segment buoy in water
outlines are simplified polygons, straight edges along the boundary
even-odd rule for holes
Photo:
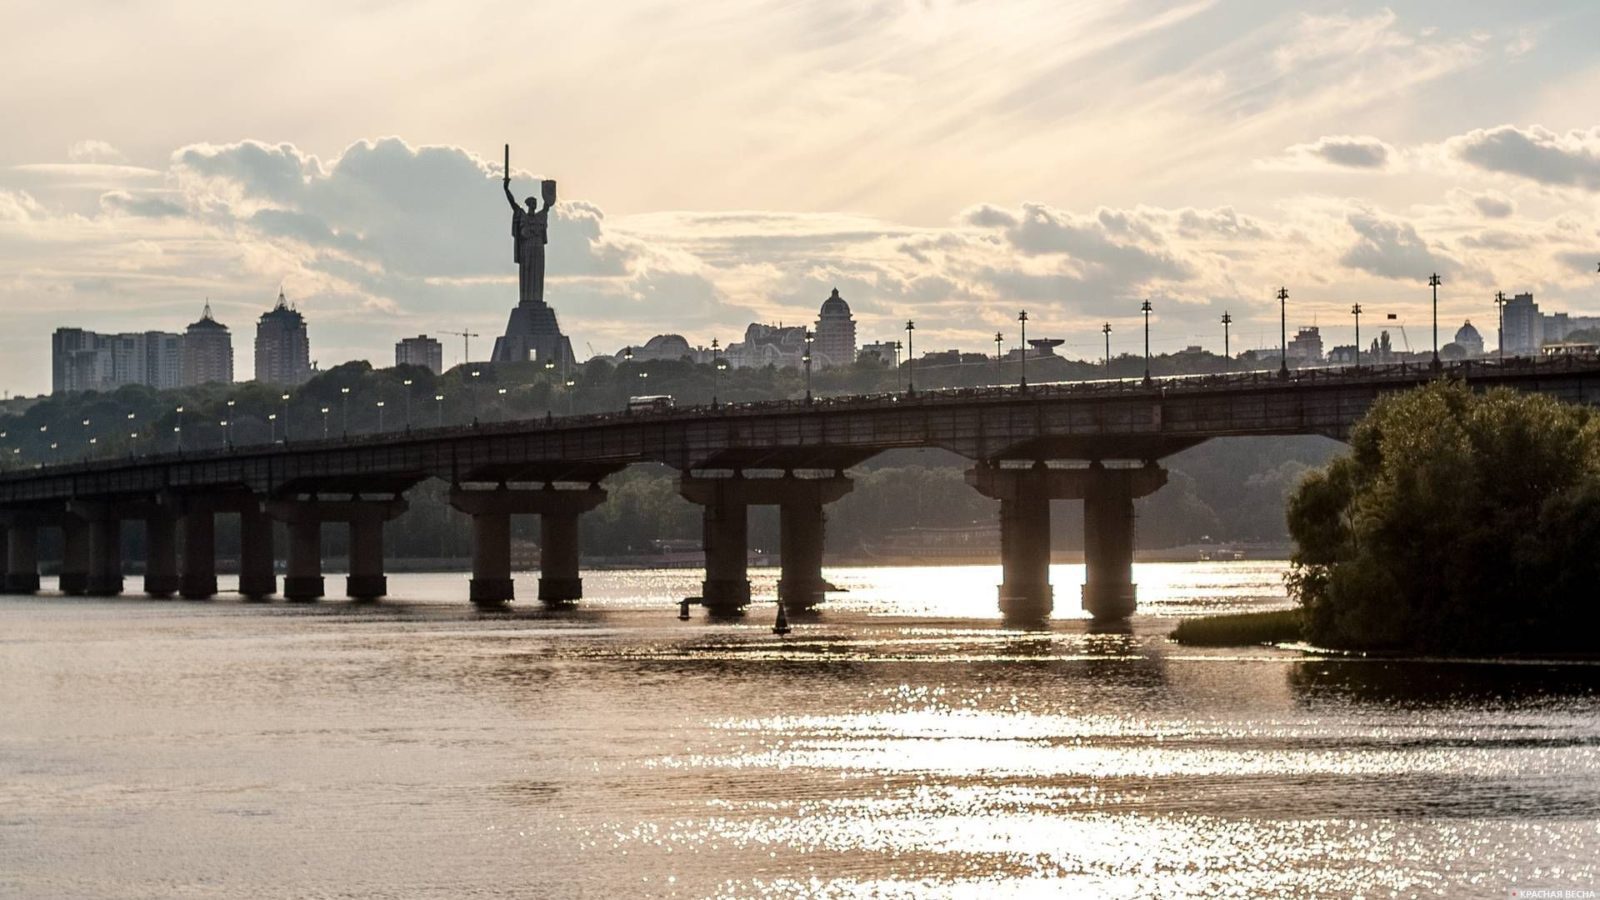
[[[690,613],[689,611],[691,602],[690,598],[685,598],[680,601],[678,619],[681,621],[688,621],[690,618]]]
[[[773,633],[781,636],[790,633],[791,629],[787,619],[785,606],[780,599],[777,605],[777,615],[775,623],[772,629]]]

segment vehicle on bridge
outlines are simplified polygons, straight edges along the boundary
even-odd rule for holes
[[[626,410],[630,413],[670,411],[675,407],[673,397],[669,395],[645,395],[629,397]]]

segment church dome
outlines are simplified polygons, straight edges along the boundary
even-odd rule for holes
[[[824,301],[820,310],[820,317],[831,318],[835,317],[848,318],[851,314],[848,304],[840,295],[836,287],[828,298]]]
[[[1481,346],[1483,341],[1482,337],[1477,329],[1468,320],[1455,334],[1454,341],[1465,346],[1476,343]]]

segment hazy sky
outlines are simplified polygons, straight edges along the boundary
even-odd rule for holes
[[[397,337],[470,328],[482,359],[516,299],[508,210],[498,184],[501,144],[511,142],[519,197],[535,193],[537,176],[560,180],[547,293],[581,356],[676,331],[697,344],[738,339],[749,320],[808,322],[834,285],[854,307],[862,341],[895,337],[905,318],[917,319],[917,347],[990,349],[996,329],[1014,341],[1016,310],[1028,308],[1032,335],[1066,338],[1069,355],[1098,355],[1100,322],[1113,322],[1113,348],[1136,349],[1140,299],[1152,299],[1154,347],[1220,346],[1222,311],[1235,315],[1235,348],[1276,344],[1276,288],[1291,290],[1290,325],[1319,323],[1328,343],[1349,343],[1350,303],[1362,302],[1371,327],[1394,311],[1416,347],[1428,344],[1428,273],[1439,271],[1445,340],[1469,317],[1493,344],[1494,291],[1533,291],[1543,307],[1600,314],[1600,3],[1546,3],[976,2],[917,0],[626,2],[70,3],[9,0],[0,22],[0,388],[29,393],[49,389],[48,338],[54,327],[182,330],[208,299],[235,336],[236,375],[250,375],[255,318],[283,287],[309,318],[313,355],[325,368],[354,357],[390,365]]]

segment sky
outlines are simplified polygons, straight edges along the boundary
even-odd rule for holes
[[[247,4],[9,0],[0,18],[0,389],[19,395],[49,390],[49,336],[56,327],[181,331],[208,302],[234,333],[237,378],[252,374],[254,321],[283,292],[308,318],[313,357],[324,369],[354,358],[388,366],[399,337],[471,330],[473,358],[484,359],[517,297],[508,208],[500,187],[502,145],[510,143],[516,195],[537,194],[537,178],[558,179],[546,293],[580,357],[675,332],[697,345],[738,340],[749,321],[809,323],[834,286],[853,307],[861,341],[897,338],[914,318],[917,348],[992,351],[996,331],[1014,346],[1019,310],[1029,310],[1030,337],[1062,337],[1067,356],[1099,357],[1102,322],[1113,325],[1113,352],[1141,350],[1139,303],[1150,299],[1152,349],[1221,348],[1223,312],[1233,315],[1233,349],[1277,346],[1277,288],[1288,287],[1288,327],[1318,324],[1328,345],[1351,342],[1351,303],[1363,304],[1363,332],[1403,324],[1412,347],[1430,346],[1429,274],[1439,272],[1442,342],[1470,318],[1494,344],[1494,293],[1531,291],[1544,309],[1600,313],[1600,3],[1297,3],[1100,0],[743,0],[477,3],[437,0]],[[446,364],[461,361],[461,339],[445,336]]]

